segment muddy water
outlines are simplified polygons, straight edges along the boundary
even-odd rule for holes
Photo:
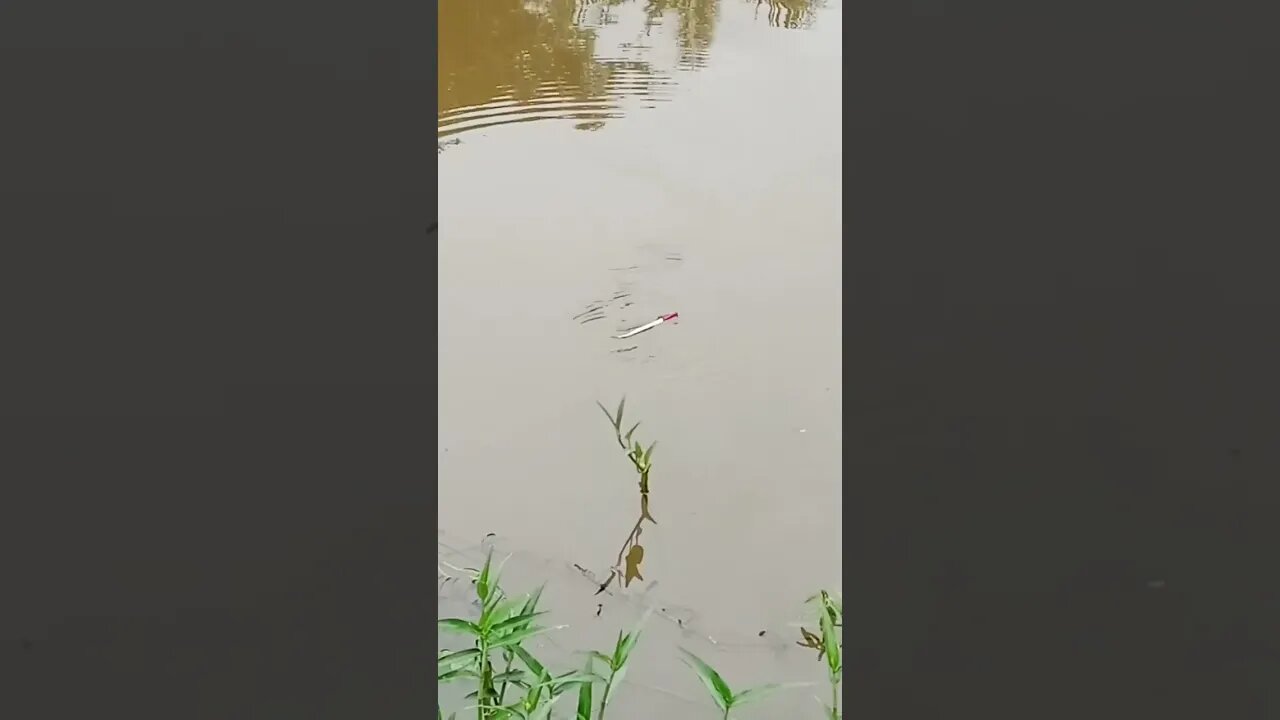
[[[649,607],[669,610],[652,622],[613,718],[646,717],[662,702],[693,718],[703,690],[675,658],[678,644],[704,655],[734,682],[824,679],[813,654],[781,640],[814,590],[841,586],[841,10],[839,2],[774,4],[735,0],[572,2],[528,0],[442,0],[440,7],[439,441],[441,557],[459,566],[480,556],[483,536],[506,555],[512,590],[546,580],[558,621],[572,625],[553,640],[563,650],[600,646]],[[657,440],[649,482],[650,522],[642,522],[640,579],[602,596],[572,565],[606,577],[637,522],[640,496],[636,474],[597,402],[612,408],[626,395],[626,422],[645,445]],[[756,713],[816,712],[813,690],[777,696]],[[625,340],[612,337],[671,312],[679,318]],[[465,599],[446,587],[441,612],[461,611]]]

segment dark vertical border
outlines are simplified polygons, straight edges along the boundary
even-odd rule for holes
[[[285,3],[45,2],[9,0],[0,5],[0,346],[0,478],[0,564],[7,570],[0,602],[0,670],[7,679],[0,715],[35,719],[118,715],[139,718],[424,718],[432,711],[430,607],[425,557],[434,515],[435,372],[435,162],[426,133],[435,99],[435,5]]]
[[[890,17],[850,17],[852,139],[847,288],[849,570],[849,718],[1265,717],[1276,714],[1274,689],[1280,679],[1279,575],[1267,569],[1280,542],[1277,435],[1280,430],[1280,343],[1272,328],[1280,303],[1269,178],[1276,153],[1276,111],[1262,67],[1277,54],[1260,18],[1223,18],[1176,4],[1117,4],[1098,14],[1070,5],[1023,6],[988,15],[942,0],[916,0]]]

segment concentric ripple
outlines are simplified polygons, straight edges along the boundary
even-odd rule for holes
[[[621,117],[624,104],[639,108],[649,108],[667,100],[674,81],[638,62],[628,61],[598,61],[591,81],[554,80],[541,82],[532,87],[519,88],[511,85],[495,87],[496,95],[482,102],[443,109],[438,118],[438,139],[470,131],[510,124],[552,120],[571,120],[582,124]]]
[[[711,41],[718,0],[628,2],[622,0],[440,0],[440,26],[450,28],[440,36],[438,139],[494,127],[541,121],[566,121],[583,130],[594,130],[630,111],[652,108],[671,98],[677,72],[703,67]]]

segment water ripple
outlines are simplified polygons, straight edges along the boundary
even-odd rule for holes
[[[549,80],[521,89],[510,85],[495,87],[493,96],[486,101],[442,109],[438,117],[438,138],[442,139],[465,132],[513,124],[550,120],[571,120],[582,124],[620,118],[624,107],[651,108],[670,99],[670,92],[675,83],[672,79],[632,61],[603,61],[598,64],[604,71],[589,84],[565,80]]]

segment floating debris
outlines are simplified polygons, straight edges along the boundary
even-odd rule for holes
[[[668,321],[678,319],[678,313],[672,313],[660,317],[646,324],[622,333],[624,334],[614,336],[615,339],[626,339],[647,331]]]

